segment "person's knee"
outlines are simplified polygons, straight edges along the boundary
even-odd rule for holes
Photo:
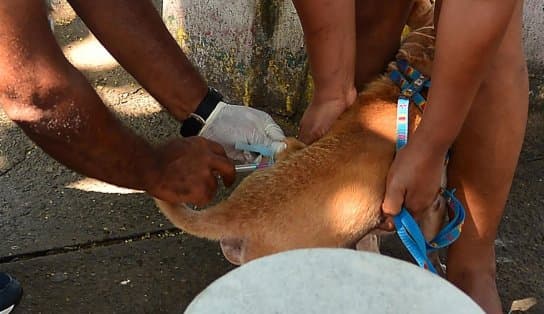
[[[448,262],[446,269],[446,276],[447,280],[466,292],[469,292],[474,286],[479,285],[487,286],[488,285],[492,287],[496,285],[496,276],[497,272],[495,263],[481,263],[469,264],[461,262],[453,263]]]
[[[456,260],[452,260],[448,258],[447,267],[448,275],[451,275],[455,277],[472,276],[476,274],[482,275],[483,274],[493,277],[496,275],[496,262],[493,254],[493,257],[480,257],[476,259]]]
[[[459,243],[463,246],[451,247],[448,253],[447,264],[447,269],[448,277],[457,278],[480,276],[484,275],[495,279],[496,271],[496,265],[494,245],[494,239],[490,238],[486,240],[480,239],[471,241],[470,245],[466,245],[466,243]]]

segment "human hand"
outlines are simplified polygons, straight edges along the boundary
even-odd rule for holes
[[[332,103],[310,104],[304,113],[300,123],[299,139],[306,144],[310,144],[317,140],[327,133],[335,120],[344,112],[347,107],[343,104],[336,102],[330,102]]]
[[[278,153],[287,147],[283,141],[285,136],[282,130],[267,113],[250,107],[228,104],[221,101],[217,104],[216,108],[210,115],[202,129],[199,135],[219,143],[223,146],[229,158],[239,161],[252,161],[250,156],[240,151],[235,149],[235,144],[239,142],[252,145],[257,144],[263,145],[271,149],[273,153]]]
[[[345,110],[355,101],[357,93],[354,87],[348,94],[347,98],[326,98],[318,96],[318,91],[315,92],[311,103],[305,111],[300,123],[299,139],[304,143],[309,145],[323,136],[328,132],[332,125]]]
[[[444,158],[446,153],[442,150],[436,149],[423,140],[419,141],[414,137],[405,147],[398,151],[396,156],[390,168],[387,178],[386,192],[382,206],[382,210],[387,217],[386,221],[382,224],[381,228],[387,230],[393,230],[394,226],[391,218],[400,213],[403,206],[411,212],[416,220],[421,213],[432,206],[436,199],[440,189],[444,167]]]
[[[189,203],[202,206],[211,201],[215,194],[218,186],[217,178],[218,174],[226,186],[230,186],[234,182],[235,176],[234,165],[227,157],[223,148],[218,144],[200,137],[191,137],[172,140],[158,149],[158,165],[146,192],[157,198],[174,204],[183,203]]]

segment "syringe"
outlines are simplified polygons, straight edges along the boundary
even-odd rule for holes
[[[237,173],[241,173],[250,172],[260,169],[262,169],[266,168],[270,166],[268,163],[251,163],[249,164],[235,165],[235,170]]]

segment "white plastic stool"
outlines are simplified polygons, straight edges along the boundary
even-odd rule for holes
[[[344,249],[304,249],[285,252],[255,260],[228,273],[214,282],[196,297],[186,310],[186,314],[202,314],[221,313],[254,314],[277,313],[285,314],[322,313],[418,313],[462,314],[485,313],[469,297],[444,279],[407,262],[376,254]]]

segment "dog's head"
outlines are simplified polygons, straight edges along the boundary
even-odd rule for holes
[[[396,59],[400,59],[407,60],[410,65],[417,69],[423,74],[428,77],[431,77],[432,67],[432,60],[434,59],[435,43],[435,34],[433,26],[425,26],[412,31],[405,37],[401,43],[401,46],[396,56]],[[394,68],[394,64],[389,64],[389,70],[393,66]]]

